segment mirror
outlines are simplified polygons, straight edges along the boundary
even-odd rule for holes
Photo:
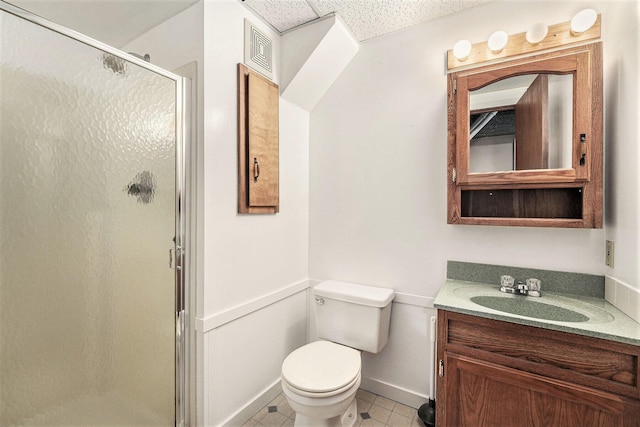
[[[470,112],[469,127],[470,173],[542,169],[570,169],[572,165],[573,87],[573,74],[550,74],[534,73],[505,78],[478,89],[469,91],[469,108]]]

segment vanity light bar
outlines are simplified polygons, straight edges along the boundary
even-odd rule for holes
[[[597,18],[591,27],[580,33],[571,30],[571,21],[549,26],[546,35],[538,42],[532,43],[527,40],[527,32],[508,36],[506,43],[500,50],[491,49],[488,42],[482,42],[473,44],[465,57],[458,59],[454,53],[455,48],[447,51],[447,73],[479,64],[493,62],[537,52],[546,51],[599,39],[601,35],[601,15],[597,13]],[[528,38],[531,39],[531,33]]]

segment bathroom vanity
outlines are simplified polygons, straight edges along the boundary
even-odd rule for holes
[[[439,309],[438,348],[439,371],[437,395],[437,421],[445,426],[634,426],[640,425],[640,395],[638,389],[638,362],[640,355],[640,347],[605,340],[451,312]]]
[[[437,421],[441,426],[640,426],[640,325],[602,299],[549,293],[541,298],[507,295],[501,296],[497,286],[448,279],[434,303],[438,309],[437,370]],[[505,298],[515,302],[530,298],[548,308],[539,314],[519,315],[485,307],[471,301],[483,294],[487,300]],[[585,317],[554,318],[551,313],[563,310]],[[561,310],[548,309],[554,306]]]

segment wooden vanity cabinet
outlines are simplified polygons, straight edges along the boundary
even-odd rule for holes
[[[437,421],[440,426],[499,427],[518,426],[640,426],[640,412],[639,371],[640,347],[606,340],[472,316],[438,309],[437,380]]]

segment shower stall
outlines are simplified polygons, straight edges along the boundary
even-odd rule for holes
[[[186,280],[184,245],[186,235],[184,189],[184,79],[0,1],[0,425],[137,426],[188,425],[186,394],[187,385]]]

